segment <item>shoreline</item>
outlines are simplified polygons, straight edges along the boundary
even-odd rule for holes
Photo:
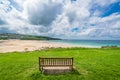
[[[64,43],[58,42],[52,42],[45,40],[21,40],[15,39],[12,39],[8,40],[0,40],[0,53],[13,52],[17,51],[18,52],[31,51],[38,50],[42,50],[48,48],[69,48],[78,47],[93,48],[99,48],[97,47],[90,46],[84,45],[78,45],[80,46],[77,45]]]
[[[55,41],[51,42],[53,41],[49,41],[47,42],[56,43],[68,45],[75,47],[79,47],[90,48],[101,48],[101,46],[94,46],[88,45],[84,45],[78,44],[80,45],[76,44],[69,43],[59,42],[53,42]]]

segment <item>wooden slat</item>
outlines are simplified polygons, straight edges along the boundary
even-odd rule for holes
[[[39,56],[39,69],[40,71],[40,67],[51,66],[72,66],[73,68],[73,58],[40,58]]]

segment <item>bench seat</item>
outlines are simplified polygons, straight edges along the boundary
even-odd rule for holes
[[[43,67],[43,73],[48,74],[59,74],[71,72],[71,71],[70,67]]]
[[[70,67],[43,67],[44,70],[63,70],[70,69]]]

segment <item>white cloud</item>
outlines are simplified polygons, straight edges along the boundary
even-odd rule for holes
[[[14,0],[19,6],[22,10],[22,11],[17,10],[14,6],[9,3],[12,3],[8,0],[2,0],[0,3],[2,2],[2,4],[0,4],[0,31],[9,31],[7,32],[14,31],[20,33],[27,34],[46,35],[50,36],[66,38],[73,38],[74,35],[77,38],[99,38],[104,37],[108,38],[113,38],[117,39],[117,37],[120,38],[120,34],[119,36],[120,30],[120,15],[119,13],[115,13],[109,16],[103,17],[99,17],[99,16],[101,13],[102,12],[98,9],[96,9],[92,14],[90,9],[96,5],[98,5],[102,7],[103,8],[108,5],[112,3],[119,1],[117,0],[110,0],[109,2],[106,0],[107,1],[101,0],[97,0],[93,1],[87,0],[78,0],[72,3],[70,0]],[[73,32],[72,29],[77,27],[79,30]],[[9,7],[12,10],[8,11]],[[8,30],[3,30],[3,29],[7,29]]]
[[[24,4],[27,11],[28,16],[28,20],[29,20],[31,24],[37,25],[41,25],[48,26],[54,21],[58,14],[60,14],[62,9],[62,3],[56,1],[48,0],[41,1],[41,0],[36,1],[32,0],[30,1],[26,1],[26,3]],[[30,5],[31,4],[33,5]]]

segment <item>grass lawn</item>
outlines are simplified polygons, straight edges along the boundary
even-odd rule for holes
[[[0,80],[120,80],[120,48],[116,49],[98,49],[92,48],[94,49],[86,48],[71,48],[69,49],[54,49],[38,51],[28,52],[15,52],[3,54],[0,54]],[[75,72],[65,74],[57,75],[49,75],[41,74],[41,73],[38,68],[38,57],[74,57],[74,66],[76,70]]]

